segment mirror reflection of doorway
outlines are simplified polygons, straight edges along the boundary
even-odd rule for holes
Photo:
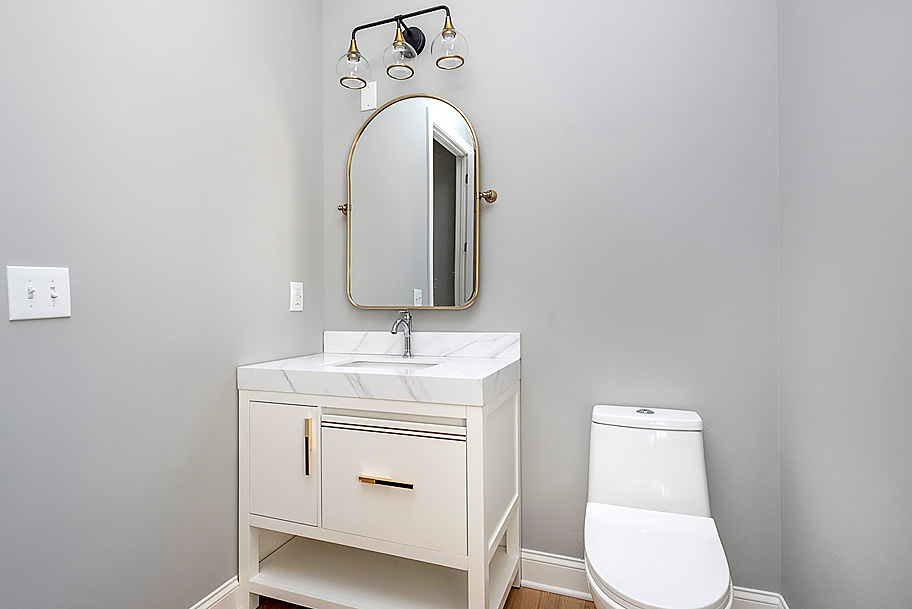
[[[475,150],[458,131],[458,127],[445,117],[438,118],[428,111],[428,161],[430,168],[428,172],[428,276],[429,292],[427,304],[433,306],[461,306],[470,300],[475,292],[474,278],[475,248],[474,237],[475,219],[474,174]]]
[[[437,306],[453,306],[456,300],[456,278],[457,248],[456,219],[457,203],[456,199],[457,187],[457,157],[435,139],[433,143],[433,251],[433,276],[432,281],[433,303]]]

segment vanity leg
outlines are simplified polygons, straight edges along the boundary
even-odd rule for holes
[[[484,433],[484,414],[481,408],[468,409],[466,422],[467,428],[467,470],[468,484],[467,489],[468,523],[468,609],[488,609],[489,573],[484,526],[484,464],[483,455]]]
[[[513,410],[513,488],[516,495],[516,513],[507,528],[507,556],[512,560],[516,560],[516,575],[513,579],[513,588],[519,588],[522,583],[522,472],[519,465],[520,447],[520,433],[521,425],[519,408],[520,400],[520,389],[517,385],[516,394],[510,406]]]
[[[470,567],[468,574],[468,609],[488,609],[488,600],[489,572],[488,565],[484,565],[481,569],[473,569]]]
[[[513,410],[513,436],[514,448],[513,455],[514,483],[514,490],[516,498],[516,510],[511,522],[508,526],[507,535],[507,553],[510,560],[515,560],[515,568],[516,574],[512,583],[512,587],[520,588],[521,584],[522,567],[521,558],[521,500],[522,496],[521,489],[520,444],[521,439],[520,434],[521,427],[520,414],[520,390],[518,386],[515,398],[510,406]]]
[[[259,540],[258,529],[249,526],[248,520],[249,508],[249,426],[243,422],[249,421],[249,391],[239,391],[239,424],[239,491],[238,500],[239,512],[238,549],[239,609],[253,609],[259,606],[259,595],[249,594],[249,580],[259,571]]]
[[[520,536],[520,512],[518,508],[508,527],[506,536],[507,546],[507,554],[511,562],[515,560],[515,576],[511,585],[517,588],[521,586],[521,559]]]
[[[245,522],[239,537],[239,609],[254,609],[259,606],[259,595],[249,593],[249,581],[258,571],[258,558],[259,552],[258,529],[247,526]]]

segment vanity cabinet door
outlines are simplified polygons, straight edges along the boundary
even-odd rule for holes
[[[322,426],[323,528],[464,556],[467,555],[466,460],[465,428],[450,428],[434,425],[421,425],[421,429],[410,428],[410,424],[363,419],[363,424],[341,422],[347,417],[326,416]]]
[[[251,402],[249,420],[250,437],[249,454],[249,465],[250,513],[315,526],[318,522],[319,492],[319,469],[318,452],[315,447],[318,411],[315,407],[258,402]]]

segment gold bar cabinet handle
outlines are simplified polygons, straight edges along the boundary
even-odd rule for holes
[[[358,478],[361,483],[369,484],[414,490],[414,484],[394,481],[386,478],[380,478],[369,476],[363,476],[363,475]]]
[[[305,460],[304,464],[305,468],[305,475],[310,476],[310,454],[314,447],[313,426],[313,419],[308,417],[305,421],[305,428],[304,432],[305,444],[304,448],[305,456]]]

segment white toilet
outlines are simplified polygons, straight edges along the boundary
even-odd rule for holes
[[[590,444],[588,498],[584,538],[587,579],[597,609],[729,609],[732,604],[732,588],[728,564],[714,521],[710,515],[702,436],[702,420],[696,412],[675,410],[598,405],[593,409]]]

